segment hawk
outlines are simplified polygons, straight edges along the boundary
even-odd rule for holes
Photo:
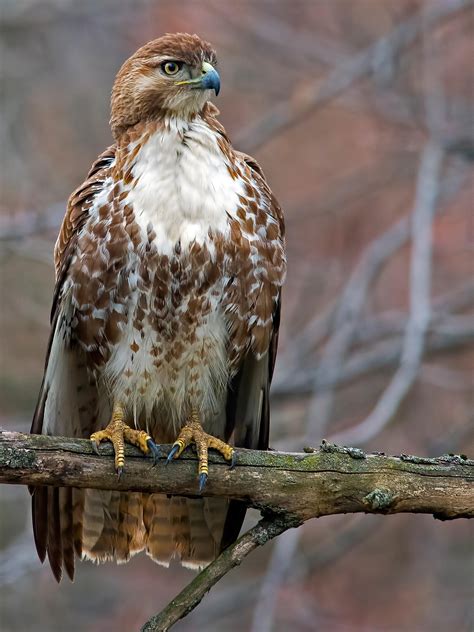
[[[214,49],[196,35],[168,34],[143,46],[119,69],[112,92],[110,121],[114,142],[94,163],[84,183],[71,194],[54,253],[56,280],[51,319],[51,331],[44,376],[33,421],[31,433],[91,438],[94,447],[102,441],[112,441],[118,475],[124,470],[124,442],[132,443],[157,461],[160,443],[175,443],[167,460],[177,458],[188,445],[195,444],[199,458],[196,498],[170,497],[162,494],[37,487],[32,496],[34,536],[40,560],[47,558],[58,582],[64,569],[72,580],[76,558],[124,562],[141,550],[166,567],[174,557],[187,567],[202,568],[239,535],[246,506],[233,500],[200,497],[208,475],[208,448],[217,449],[232,463],[234,446],[267,449],[269,428],[269,390],[277,349],[281,290],[286,270],[283,213],[255,159],[234,149],[217,116],[218,110],[209,100],[213,90],[217,96],[220,86]]]

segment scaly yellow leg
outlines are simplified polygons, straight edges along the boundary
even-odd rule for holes
[[[186,447],[193,443],[196,445],[199,462],[199,491],[203,490],[207,482],[209,470],[208,461],[208,449],[212,448],[221,453],[226,460],[231,461],[231,467],[234,466],[235,453],[234,448],[223,441],[213,436],[206,433],[203,429],[197,412],[194,408],[187,423],[181,430],[167,458],[167,463],[174,459],[178,459]]]
[[[145,454],[152,453],[153,459],[153,465],[156,465],[161,454],[159,449],[150,436],[143,430],[134,430],[124,422],[125,414],[123,406],[119,403],[115,403],[114,406],[111,420],[107,427],[103,430],[93,433],[90,437],[94,451],[98,454],[98,447],[101,441],[107,440],[112,442],[115,454],[115,468],[119,478],[123,471],[125,459],[124,454],[125,442],[135,445]]]

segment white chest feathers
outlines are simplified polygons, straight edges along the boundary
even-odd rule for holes
[[[206,240],[209,229],[226,232],[228,215],[234,217],[239,203],[238,195],[243,193],[241,180],[232,178],[227,167],[227,159],[219,148],[215,132],[201,120],[186,124],[185,128],[160,130],[153,133],[140,149],[135,159],[132,173],[134,184],[126,199],[133,207],[136,220],[144,231],[151,223],[154,229],[158,250],[163,253],[171,252],[176,242],[180,239],[183,249],[194,240],[201,244]],[[134,146],[128,148],[133,151]]]

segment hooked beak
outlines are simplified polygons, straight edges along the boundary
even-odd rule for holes
[[[203,62],[202,67],[201,88],[214,90],[216,97],[219,93],[220,89],[220,77],[218,73],[209,62]]]
[[[203,61],[201,69],[202,75],[194,79],[176,82],[176,85],[190,85],[193,89],[214,90],[217,97],[220,90],[220,77],[218,73],[211,64]]]

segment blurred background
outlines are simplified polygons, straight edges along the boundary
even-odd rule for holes
[[[474,239],[473,2],[468,0],[202,0],[99,0],[1,0],[0,51],[2,82],[0,141],[0,283],[1,300],[0,425],[5,429],[28,431],[42,375],[53,283],[52,249],[69,194],[83,179],[93,160],[111,141],[108,124],[110,88],[119,66],[138,46],[168,31],[196,32],[217,48],[223,90],[218,99],[221,119],[236,147],[257,157],[286,213],[289,272],[284,294],[280,349],[274,381],[271,446],[296,451],[326,439],[392,454],[473,453],[474,319]],[[388,632],[472,631],[472,528],[466,521],[440,522],[429,516],[397,515],[393,517],[350,515],[316,519],[259,550],[217,585],[190,617],[176,625],[176,630]],[[34,549],[27,489],[3,486],[0,509],[0,626],[3,632],[136,630],[192,579],[193,573],[175,566],[166,571],[141,554],[126,566],[81,564],[74,583],[56,584],[48,567],[42,567]]]

